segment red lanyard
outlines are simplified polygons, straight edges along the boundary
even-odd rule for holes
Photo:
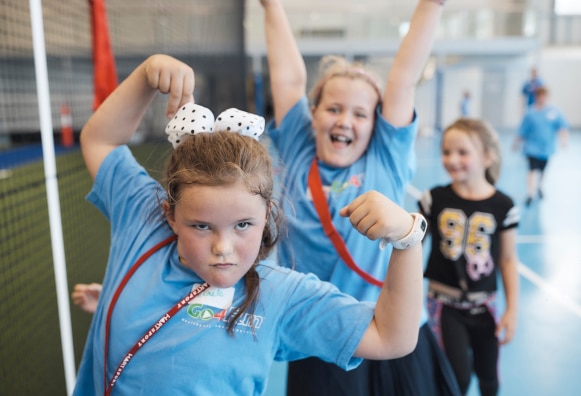
[[[151,255],[164,246],[176,240],[178,238],[174,235],[157,244],[145,253],[134,263],[121,282],[112,298],[108,311],[106,321],[105,345],[104,358],[104,395],[109,396],[113,387],[124,369],[137,351],[159,331],[161,327],[167,323],[176,313],[198,295],[209,287],[209,283],[204,283],[190,292],[176,304],[153,325],[144,334],[126,354],[115,371],[111,380],[107,382],[107,365],[111,317],[116,303],[121,293],[131,277],[135,272]]]
[[[309,172],[308,183],[313,199],[313,203],[318,214],[326,235],[329,237],[340,256],[348,267],[369,283],[379,287],[383,287],[383,281],[377,279],[359,267],[352,258],[344,241],[333,225],[326,199],[323,189],[316,158],[314,158]]]

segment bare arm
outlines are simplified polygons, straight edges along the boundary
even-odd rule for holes
[[[400,357],[412,352],[417,343],[423,298],[422,250],[421,243],[407,250],[393,249],[385,281],[375,309],[375,314],[356,351],[356,356],[371,359],[387,359]],[[408,234],[412,227],[413,221],[411,215],[377,191],[370,191],[358,197],[349,205],[341,210],[341,216],[349,216],[351,222],[358,231],[373,240],[385,237],[391,240],[397,240]]]
[[[518,275],[518,259],[516,249],[516,227],[502,232],[500,239],[501,248],[499,265],[503,283],[506,301],[506,309],[497,326],[496,334],[500,341],[500,344],[505,344],[511,341],[516,331],[518,303],[519,280]]]
[[[559,138],[560,144],[562,148],[566,148],[568,144],[569,136],[569,132],[567,128],[563,128],[558,131]]]
[[[415,90],[426,62],[431,52],[437,29],[441,17],[443,6],[436,0],[419,0],[410,23],[410,29],[402,41],[388,76],[384,96],[382,113],[386,120],[396,126],[403,126],[408,124],[412,121],[415,98]]]
[[[153,55],[147,59],[132,72],[114,91],[90,118],[82,130],[80,138],[82,151],[88,171],[94,179],[101,164],[107,155],[118,146],[128,143],[157,92],[169,93],[167,112],[168,117],[172,117],[181,104],[193,101],[194,77],[193,69],[185,64],[173,58],[163,55]]]
[[[304,61],[300,53],[290,26],[284,10],[279,0],[260,0],[265,12],[265,28],[268,64],[269,68],[271,89],[273,100],[275,124],[279,124],[290,109],[306,92],[307,75]]]

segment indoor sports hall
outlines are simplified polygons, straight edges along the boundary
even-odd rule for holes
[[[79,132],[97,104],[147,56],[156,53],[170,54],[193,66],[196,73],[195,101],[218,112],[233,106],[272,118],[261,0],[142,0],[81,2],[70,0],[0,0],[0,334],[0,395],[71,395],[92,316],[73,305],[70,296],[75,283],[101,282],[108,256],[109,226],[99,212],[84,199],[92,184],[79,149]],[[426,64],[415,95],[419,129],[416,145],[416,173],[406,195],[406,210],[415,211],[422,191],[449,182],[441,163],[440,140],[442,130],[461,115],[464,104],[469,116],[486,119],[500,134],[503,159],[498,188],[511,196],[520,208],[520,221],[517,233],[519,292],[518,326],[514,341],[500,349],[500,396],[573,396],[581,394],[581,172],[581,112],[578,105],[581,83],[581,3],[577,0],[447,0],[431,57]],[[321,55],[335,54],[363,61],[383,77],[406,33],[416,0],[282,0],[310,75],[314,76]],[[546,168],[543,195],[526,206],[528,161],[513,146],[525,109],[522,87],[534,69],[549,89],[549,102],[561,110],[569,124],[569,144],[558,148]],[[151,172],[160,172],[171,146],[165,138],[165,98],[159,95],[130,147],[136,156]],[[286,362],[275,362],[270,373],[266,396],[283,396],[286,383]],[[468,395],[479,395],[474,379]],[[469,102],[462,102],[467,91]]]

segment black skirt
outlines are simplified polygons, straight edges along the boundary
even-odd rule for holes
[[[381,361],[365,360],[355,369],[346,371],[333,364],[325,362],[316,358],[310,358],[297,361],[289,362],[287,381],[287,396],[461,396],[454,374],[448,361],[427,324],[424,324],[420,329],[417,347],[412,353],[401,358]]]

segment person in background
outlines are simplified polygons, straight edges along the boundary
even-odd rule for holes
[[[283,216],[273,195],[274,183],[271,158],[265,146],[257,140],[264,128],[264,118],[230,108],[215,118],[210,110],[193,103],[195,78],[193,68],[174,58],[159,54],[148,57],[114,91],[88,120],[80,135],[81,147],[87,169],[94,182],[88,198],[111,223],[111,248],[102,288],[79,368],[74,395],[149,394],[262,395],[273,360],[293,360],[313,355],[350,370],[364,359],[390,359],[409,354],[416,346],[422,307],[422,246],[425,220],[419,215],[412,215],[378,192],[372,191],[360,195],[340,209],[340,215],[349,220],[359,236],[394,244],[386,279],[376,304],[361,302],[316,277],[284,268],[268,259],[278,239]],[[157,92],[168,94],[166,134],[174,147],[168,161],[162,186],[137,162],[127,146]]]
[[[432,47],[443,8],[443,1],[419,0],[412,16],[409,30],[402,42],[389,72],[384,93],[375,75],[358,63],[351,63],[342,57],[326,56],[321,61],[321,74],[307,99],[307,79],[306,68],[280,0],[260,0],[264,10],[268,62],[275,118],[266,127],[281,162],[282,205],[289,223],[289,236],[282,239],[278,252],[281,265],[294,265],[295,270],[314,274],[321,279],[331,282],[360,301],[374,302],[378,298],[392,248],[379,249],[376,242],[365,243],[340,216],[340,208],[365,191],[376,190],[401,205],[415,167],[414,145],[419,121],[414,110],[415,90]],[[451,368],[427,324],[427,313],[423,314],[417,349],[402,359],[383,361],[365,361],[358,369],[347,372],[327,361],[311,358],[290,362],[288,367],[287,396],[362,395],[458,395],[459,391]]]
[[[467,117],[471,115],[471,95],[470,93],[467,89],[465,92],[464,90],[460,103],[460,113],[461,117]]]
[[[569,133],[567,120],[559,109],[548,102],[549,91],[545,86],[536,89],[534,105],[525,113],[520,125],[517,137],[512,148],[518,150],[522,145],[522,150],[528,161],[529,171],[527,177],[527,197],[524,205],[529,206],[537,196],[542,199],[544,195],[543,188],[544,173],[550,157],[555,153],[557,140],[559,140],[562,147],[567,147]]]
[[[523,84],[521,91],[523,98],[523,107],[525,110],[529,108],[534,104],[536,95],[535,94],[536,90],[544,85],[543,81],[538,75],[537,68],[532,68],[530,71],[530,76],[528,80]]]
[[[460,118],[444,131],[441,145],[443,165],[452,180],[450,184],[433,188],[425,192],[419,203],[420,211],[428,220],[431,237],[431,249],[424,276],[428,279],[428,306],[431,326],[452,365],[463,396],[467,393],[473,371],[476,375],[481,396],[497,395],[499,388],[498,366],[499,354],[499,345],[505,345],[513,339],[517,326],[518,286],[516,235],[519,219],[519,211],[513,200],[495,187],[501,164],[501,152],[497,133],[485,122],[478,119]],[[496,295],[498,274],[502,280],[507,307],[497,321]]]

